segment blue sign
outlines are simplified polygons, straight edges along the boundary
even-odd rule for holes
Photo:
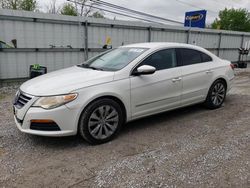
[[[205,10],[199,10],[201,11],[196,11],[186,12],[185,15],[185,19],[184,26],[187,27],[194,27],[205,28],[206,19],[206,15],[207,11]]]

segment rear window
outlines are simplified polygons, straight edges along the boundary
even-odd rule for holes
[[[204,53],[201,52],[202,60],[202,62],[208,62],[212,61],[212,58],[208,55]]]
[[[212,58],[208,55],[207,54],[197,50],[191,49],[181,48],[179,49],[183,64],[184,65],[182,66],[195,64],[208,62],[212,61]]]
[[[186,65],[190,65],[195,64],[203,62],[202,61],[201,55],[199,51],[191,49],[180,49],[181,54],[184,67]]]

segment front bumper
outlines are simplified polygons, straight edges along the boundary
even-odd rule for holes
[[[76,109],[69,109],[64,105],[57,108],[48,110],[42,108],[36,107],[30,107],[25,114],[22,120],[20,121],[19,117],[14,116],[15,122],[19,130],[22,132],[35,135],[44,136],[58,137],[59,136],[68,136],[77,134],[78,122],[77,114],[78,114]],[[61,131],[50,131],[34,130],[30,128],[31,122],[31,120],[37,120],[37,119],[41,120],[42,119],[48,119],[52,120],[59,126],[60,130]],[[17,111],[21,111],[23,109],[14,109]]]

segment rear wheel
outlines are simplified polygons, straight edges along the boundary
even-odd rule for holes
[[[114,137],[119,131],[123,123],[123,117],[121,108],[118,103],[110,99],[100,99],[96,101],[95,101],[88,106],[85,110],[81,116],[79,123],[79,131],[82,137],[88,142],[92,144],[100,144],[109,141],[114,138]]]
[[[210,109],[215,109],[221,107],[226,97],[226,85],[224,81],[222,80],[216,80],[212,85],[209,90],[205,103],[205,106],[209,108]]]

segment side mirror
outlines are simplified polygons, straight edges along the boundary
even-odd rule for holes
[[[156,69],[155,67],[148,65],[143,65],[139,67],[138,67],[136,71],[134,71],[133,75],[147,75],[155,73]]]
[[[12,39],[11,41],[15,49],[16,47],[17,49],[17,39]]]

